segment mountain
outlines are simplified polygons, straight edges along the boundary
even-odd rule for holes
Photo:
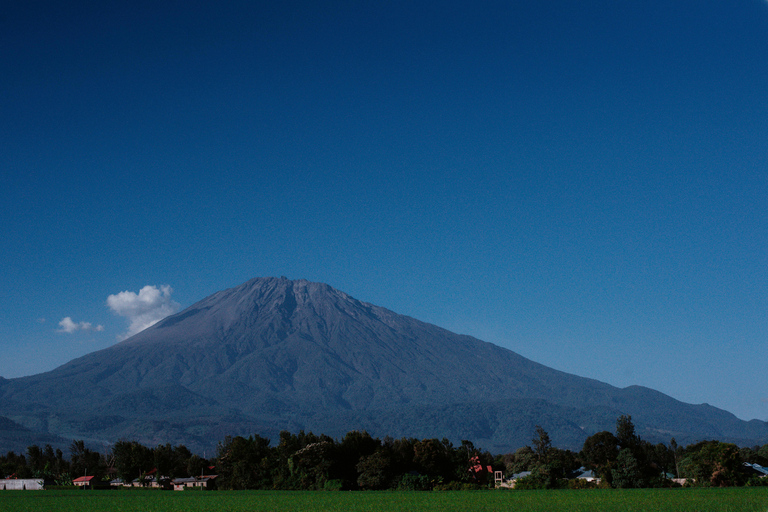
[[[10,451],[18,453],[25,453],[27,448],[32,444],[36,444],[42,446],[49,444],[53,447],[63,449],[68,447],[71,441],[52,434],[40,432],[35,432],[5,417],[0,416],[0,454],[4,454]]]
[[[133,438],[146,444],[183,443],[196,451],[211,450],[226,435],[256,434],[273,438],[282,430],[307,430],[339,436],[350,430],[365,429],[377,436],[447,437],[452,440],[468,439],[495,452],[511,451],[530,442],[537,424],[544,426],[557,446],[579,448],[587,436],[601,430],[613,430],[617,416],[630,413],[642,438],[656,442],[675,437],[680,444],[702,439],[722,439],[749,445],[768,442],[768,424],[754,420],[746,423],[729,413],[707,405],[688,405],[645,387],[621,388],[548,368],[501,347],[431,325],[355,299],[325,284],[282,278],[259,278],[214,294],[118,344],[74,360],[48,373],[0,381],[0,415],[36,433],[100,443]]]

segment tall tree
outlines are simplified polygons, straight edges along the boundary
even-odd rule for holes
[[[355,467],[359,474],[357,481],[357,485],[363,489],[376,490],[385,489],[391,486],[394,475],[394,471],[391,451],[387,449],[381,449],[373,454],[363,457]]]
[[[622,448],[617,457],[615,467],[611,470],[612,476],[612,486],[619,488],[628,488],[643,487],[643,482],[640,464],[633,454],[631,449],[627,448]]]
[[[536,455],[537,460],[539,464],[546,464],[548,461],[548,456],[552,445],[551,440],[547,432],[538,424],[536,427],[536,435],[532,440],[533,446],[533,450]]]
[[[536,462],[536,455],[530,446],[525,446],[518,449],[512,454],[508,454],[508,458],[506,460],[506,470],[510,475],[531,470]]]
[[[252,489],[271,488],[270,471],[272,451],[269,447],[270,440],[257,435],[246,438],[239,436],[233,438],[228,436],[218,447],[217,468],[220,480],[219,487],[227,489]]]
[[[439,477],[446,479],[450,477],[450,458],[448,452],[449,446],[442,442],[436,439],[425,439],[415,443],[413,460],[420,472],[434,478]]]
[[[335,448],[334,460],[330,471],[329,478],[336,480],[342,480],[344,489],[352,489],[357,487],[358,473],[357,465],[365,458],[372,456],[381,446],[380,440],[373,438],[365,431],[349,431],[341,440]]]
[[[71,472],[75,477],[88,475],[96,477],[96,480],[101,480],[106,473],[106,464],[101,454],[86,447],[83,440],[75,440],[70,444],[71,462]]]
[[[683,474],[688,478],[693,478],[697,485],[708,486],[717,486],[724,487],[744,484],[745,476],[740,470],[742,465],[738,447],[734,444],[717,441],[704,441],[686,448],[686,455],[680,464]]]
[[[112,449],[112,454],[114,461],[114,466],[117,474],[124,482],[130,482],[153,469],[154,465],[154,456],[152,450],[136,441],[121,440],[116,442]]]
[[[618,439],[611,432],[603,431],[592,435],[587,438],[584,443],[581,454],[585,465],[591,469],[610,484],[611,478],[611,469],[615,464],[619,453],[618,446]]]
[[[635,431],[635,427],[632,421],[631,415],[622,415],[617,419],[616,426],[616,436],[618,443],[621,448],[628,448],[631,450],[635,450],[640,440]]]

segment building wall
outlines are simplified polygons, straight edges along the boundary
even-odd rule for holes
[[[10,479],[6,480],[0,480],[0,490],[44,490],[44,484],[43,480],[29,479]]]

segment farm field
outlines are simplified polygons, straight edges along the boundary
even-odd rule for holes
[[[244,491],[175,492],[167,491],[0,491],[0,512],[231,512],[274,511],[305,512],[348,511],[352,512],[407,511],[463,512],[467,510],[509,512],[582,511],[705,512],[727,511],[731,512],[768,511],[768,488],[730,488],[726,489],[679,489],[512,491],[403,492],[385,491],[380,492]]]

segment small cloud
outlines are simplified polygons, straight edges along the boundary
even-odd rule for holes
[[[67,333],[71,334],[79,330],[84,331],[91,331],[91,330],[100,332],[104,330],[104,327],[101,325],[94,325],[89,322],[75,322],[69,317],[65,317],[58,323],[59,327],[56,331],[62,333]]]
[[[72,321],[71,317],[64,317],[59,323],[59,327],[58,332],[71,333],[75,332],[78,328],[78,324]]]
[[[42,317],[37,320],[38,323],[42,324],[46,323],[46,318]]]
[[[181,306],[171,299],[172,287],[165,285],[160,287],[147,285],[140,290],[138,294],[130,291],[124,291],[113,295],[109,295],[107,299],[107,305],[115,313],[128,319],[130,323],[128,330],[124,335],[120,336],[121,340],[127,338],[153,325],[164,318],[178,311]]]

